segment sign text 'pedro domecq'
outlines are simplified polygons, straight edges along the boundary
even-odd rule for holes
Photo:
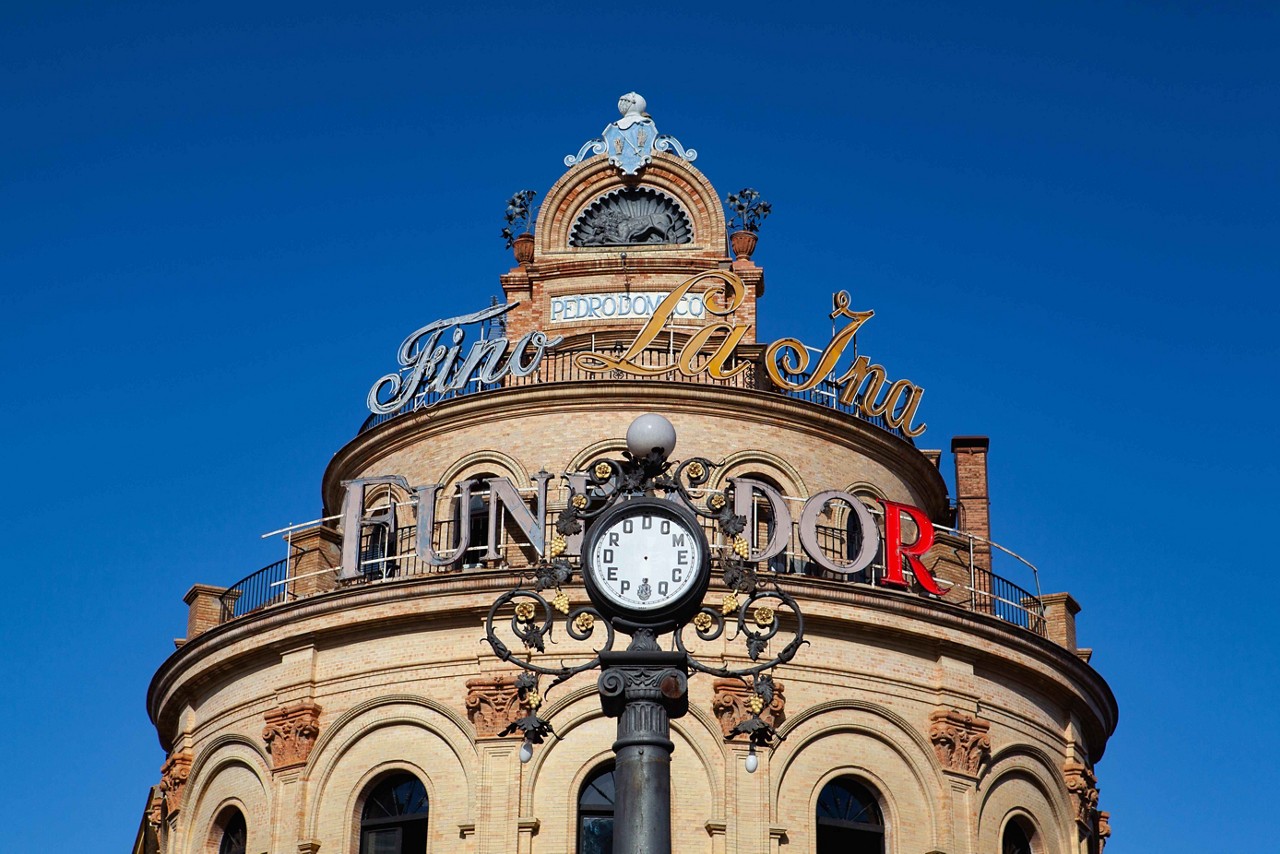
[[[674,374],[728,381],[747,370],[749,363],[734,358],[751,325],[726,321],[741,307],[747,291],[743,281],[731,271],[714,270],[698,274],[672,290],[658,304],[623,354],[582,351],[573,356],[577,367],[589,373],[621,372],[638,377],[658,377]],[[401,371],[381,377],[369,392],[368,406],[376,415],[429,406],[449,392],[462,391],[469,383],[496,384],[506,376],[525,377],[536,372],[545,354],[564,339],[530,331],[512,345],[505,337],[487,337],[473,343],[464,358],[465,326],[494,320],[514,308],[518,302],[428,324],[411,334],[398,349]],[[887,425],[911,437],[922,435],[928,425],[915,423],[923,389],[906,379],[889,381],[885,368],[860,354],[841,373],[836,370],[859,329],[875,314],[871,311],[851,311],[847,292],[836,293],[831,318],[848,320],[815,360],[801,341],[794,338],[780,338],[765,349],[764,367],[773,386],[789,392],[805,392],[829,381],[842,405],[855,407],[866,417],[882,417]],[[646,351],[665,351],[658,337],[687,304],[698,286],[706,288],[695,293],[707,316],[725,319],[705,324],[692,334],[671,362],[654,364],[652,358],[641,359]]]

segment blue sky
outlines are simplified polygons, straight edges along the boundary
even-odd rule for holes
[[[367,388],[393,365],[395,346],[423,322],[485,306],[511,260],[498,237],[505,198],[524,186],[544,192],[563,170],[560,160],[611,120],[619,93],[642,91],[659,128],[700,151],[699,165],[722,193],[752,184],[775,204],[755,258],[768,272],[759,335],[825,341],[831,290],[849,288],[855,307],[876,309],[859,342],[895,373],[924,385],[922,447],[947,447],[951,434],[990,434],[994,536],[1040,565],[1045,590],[1069,590],[1081,601],[1080,637],[1121,702],[1121,725],[1097,771],[1116,832],[1108,854],[1256,849],[1271,811],[1267,725],[1277,706],[1277,616],[1268,556],[1278,513],[1274,375],[1279,359],[1278,7],[1266,3],[732,4],[715,7],[534,4],[363,4],[359,12],[325,4],[79,4],[43,2],[0,12],[0,433],[9,478],[0,501],[8,595],[0,670],[0,813],[11,850],[118,851],[129,844],[163,757],[142,705],[148,679],[186,627],[181,595],[194,582],[228,584],[284,554],[258,534],[318,515],[321,470],[360,424]]]

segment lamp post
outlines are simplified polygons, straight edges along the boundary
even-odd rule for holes
[[[667,460],[677,442],[674,427],[661,415],[647,414],[630,424],[623,460],[599,459],[588,467],[585,490],[570,489],[569,504],[557,520],[543,559],[529,569],[527,579],[533,583],[502,594],[492,605],[486,621],[486,639],[496,656],[523,669],[515,684],[530,713],[502,732],[522,734],[521,762],[531,759],[534,746],[553,734],[551,723],[538,714],[548,692],[577,674],[599,668],[598,689],[604,714],[616,718],[614,851],[618,854],[671,854],[670,777],[670,721],[688,712],[687,679],[692,671],[741,680],[752,691],[747,704],[750,715],[727,736],[746,734],[751,744],[746,771],[756,770],[755,748],[771,745],[777,732],[759,716],[773,700],[772,668],[791,660],[803,643],[803,618],[794,599],[752,564],[742,516],[735,515],[725,495],[704,489],[716,464],[699,457],[677,463]],[[689,627],[702,642],[719,639],[729,625],[745,646],[749,667],[713,667],[699,660],[686,646],[685,633]],[[535,662],[559,621],[570,638],[584,642],[601,630],[601,644],[588,662],[572,667]],[[561,588],[577,572],[592,604],[572,610]],[[730,591],[715,608],[704,602],[714,565]],[[780,610],[792,613],[791,640],[771,657],[767,653],[782,624]],[[496,627],[506,620],[525,652],[523,657],[497,636]],[[712,549],[699,518],[712,520],[725,542]],[[585,532],[582,551],[576,560],[567,555],[567,536]],[[619,633],[631,637],[626,649],[613,649]],[[671,634],[674,649],[662,650],[657,638]],[[539,689],[542,676],[552,678],[545,691]]]

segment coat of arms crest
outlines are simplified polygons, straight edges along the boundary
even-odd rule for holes
[[[609,125],[601,132],[607,148],[606,152],[611,163],[619,167],[625,175],[633,175],[651,162],[656,134],[655,123],[644,112],[646,104],[644,98],[635,92],[624,94],[619,100],[618,107],[623,117]]]
[[[605,127],[601,136],[584,144],[578,154],[566,156],[564,160],[566,166],[571,166],[597,154],[606,154],[610,162],[619,168],[624,175],[635,175],[652,161],[654,151],[673,151],[690,162],[698,156],[694,149],[685,150],[671,135],[659,135],[654,122],[645,111],[647,101],[636,92],[629,92],[619,99],[618,108],[623,117]]]

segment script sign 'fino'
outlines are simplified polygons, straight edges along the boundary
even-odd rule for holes
[[[546,351],[561,341],[562,337],[549,337],[541,331],[532,331],[521,337],[504,361],[510,342],[504,337],[482,339],[473,343],[464,360],[459,360],[465,336],[464,327],[497,318],[519,305],[519,301],[488,308],[474,313],[432,322],[412,333],[400,346],[397,356],[403,371],[382,376],[370,390],[367,401],[369,409],[376,414],[394,413],[417,399],[424,405],[440,398],[429,395],[463,390],[469,383],[496,384],[508,375],[519,377],[527,376],[537,369]],[[451,330],[447,344],[440,341],[446,330]]]

